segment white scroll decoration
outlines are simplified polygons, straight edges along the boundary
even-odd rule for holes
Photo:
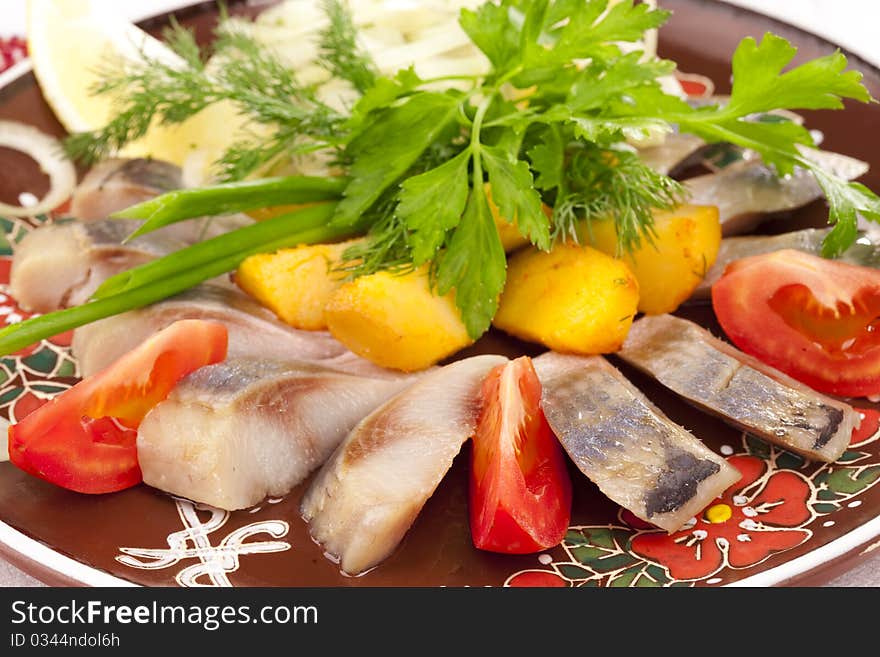
[[[178,513],[184,526],[183,530],[172,533],[167,538],[168,548],[142,548],[120,547],[121,556],[116,557],[117,561],[130,567],[145,570],[156,570],[171,567],[185,560],[197,558],[198,562],[184,568],[174,577],[178,584],[184,587],[208,586],[232,587],[228,574],[238,570],[240,557],[244,555],[280,552],[292,548],[288,542],[276,540],[268,541],[246,541],[252,537],[265,533],[277,540],[286,536],[290,526],[286,521],[272,520],[252,523],[234,530],[225,536],[218,545],[213,545],[209,535],[223,527],[229,519],[229,512],[207,505],[175,498]],[[211,514],[209,518],[203,522],[198,512]]]

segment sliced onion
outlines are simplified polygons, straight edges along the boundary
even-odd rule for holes
[[[72,162],[64,155],[60,142],[56,139],[29,125],[10,121],[0,121],[0,146],[19,151],[29,156],[39,165],[42,172],[49,176],[50,188],[46,195],[37,203],[28,207],[16,206],[0,203],[0,213],[12,216],[31,216],[46,213],[56,208],[69,198],[76,185],[76,171]]]
[[[185,188],[195,188],[212,182],[209,172],[212,163],[208,159],[209,155],[206,149],[197,149],[188,154],[181,167],[181,177],[182,183]]]
[[[0,443],[0,462],[9,461],[8,445],[8,441],[3,439]],[[10,423],[6,418],[0,418],[0,430],[5,435],[7,434]]]

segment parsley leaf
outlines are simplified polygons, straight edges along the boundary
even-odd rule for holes
[[[506,256],[488,204],[484,189],[478,186],[471,189],[467,205],[459,226],[455,229],[448,246],[440,259],[437,277],[438,292],[442,295],[454,290],[456,302],[462,314],[462,319],[470,336],[475,339],[484,333],[496,313],[499,299],[506,277]]]
[[[671,14],[666,10],[658,10],[645,3],[621,2],[614,4],[609,10],[607,0],[588,0],[587,2],[574,5],[577,9],[571,13],[568,24],[560,31],[555,50],[558,57],[580,58],[590,54],[592,45],[617,41],[626,42],[633,42],[642,38],[645,31],[658,27],[664,23]]]
[[[634,51],[617,59],[606,66],[594,63],[588,66],[573,84],[565,104],[577,113],[603,107],[608,98],[620,98],[622,94],[636,87],[647,86],[659,88],[657,78],[661,76],[671,74],[675,67],[673,62],[661,60],[642,62],[643,52]]]
[[[824,193],[829,204],[829,222],[835,225],[823,241],[822,253],[826,257],[837,257],[853,244],[858,236],[858,214],[876,222],[880,222],[880,197],[860,183],[843,180],[814,165],[811,169]]]
[[[659,118],[635,116],[627,117],[616,117],[571,115],[567,121],[574,127],[574,135],[587,142],[593,142],[603,144],[607,144],[629,138],[636,140],[643,139],[651,135],[654,131],[667,132],[671,131],[669,124]]]
[[[538,175],[535,181],[535,186],[547,192],[552,191],[562,186],[565,173],[565,146],[558,126],[549,126],[542,131],[542,139],[529,149],[527,153],[531,163],[531,167]]]
[[[460,16],[460,25],[476,46],[488,57],[496,74],[507,72],[517,64],[521,49],[519,32],[513,19],[518,14],[510,6],[510,2],[503,2],[500,6],[487,1],[476,10],[462,9]]]
[[[544,214],[542,201],[534,186],[533,178],[527,162],[512,157],[506,152],[485,146],[482,150],[482,160],[488,174],[493,202],[497,205],[501,216],[517,226],[521,234],[542,250],[550,250],[550,230],[548,217]]]
[[[394,77],[378,77],[371,88],[367,90],[355,104],[352,110],[351,116],[347,124],[350,129],[355,130],[369,117],[372,112],[389,106],[402,97],[416,90],[423,83],[412,67],[400,70]]]
[[[865,103],[872,99],[861,81],[862,75],[856,71],[844,71],[847,65],[846,57],[839,52],[812,60],[783,73],[782,69],[791,62],[797,51],[786,39],[767,32],[759,45],[752,37],[744,38],[735,51],[732,62],[733,86],[730,100],[724,109],[727,114],[744,115],[783,108],[794,109],[839,109],[843,107],[841,98],[851,98]]]
[[[642,38],[646,30],[659,27],[668,19],[670,12],[663,10],[657,10],[644,3],[620,2],[608,9],[608,0],[588,0],[584,2],[566,4],[567,17],[564,25],[551,33],[552,45],[548,48],[536,40],[527,46],[526,67],[542,68],[571,66],[578,60],[598,57],[602,59],[620,54],[619,48],[610,44],[614,42],[633,42]],[[556,23],[556,15],[551,13],[552,18]]]
[[[403,183],[398,197],[397,216],[411,232],[410,236],[413,264],[418,266],[432,259],[443,244],[448,232],[459,224],[468,196],[468,169],[471,153],[467,149],[443,164],[422,174],[408,178]]]
[[[391,184],[396,182],[417,160],[454,119],[458,111],[459,98],[450,93],[420,92],[408,98],[400,104],[382,110],[380,114],[349,142],[345,154],[353,163],[350,169],[351,180],[344,193],[344,197],[337,207],[333,220],[333,225],[344,226],[354,225]]]

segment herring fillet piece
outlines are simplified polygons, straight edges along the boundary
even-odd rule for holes
[[[384,379],[352,375],[313,363],[246,358],[229,360],[200,369],[183,379],[166,399],[151,410],[140,425],[137,438],[138,456],[145,483],[161,490],[231,511],[255,505],[267,496],[284,495],[322,464],[356,423],[383,402],[409,384],[413,378]]]
[[[823,241],[831,229],[809,228],[775,235],[759,235],[737,236],[722,239],[716,260],[690,298],[693,301],[708,300],[711,294],[711,287],[722,275],[726,267],[734,261],[749,256],[769,253],[785,249],[793,249],[815,255],[821,255]],[[876,236],[863,231],[854,244],[836,258],[843,262],[880,269],[880,246],[876,242]]]
[[[481,407],[480,391],[483,380],[492,368],[508,361],[504,356],[482,355],[463,359],[424,374],[420,380],[379,407],[357,425],[320,470],[303,497],[301,511],[313,536],[339,563],[345,573],[355,575],[372,568],[392,553],[446,473],[463,445],[473,434]]]
[[[535,359],[534,364],[542,385],[542,406],[549,424],[574,463],[608,497],[640,518],[672,533],[705,508],[726,489],[740,479],[740,472],[682,427],[671,421],[602,356],[575,356],[548,352]]]
[[[666,175],[672,175],[676,169],[687,164],[705,145],[705,141],[694,135],[676,132],[669,135],[659,144],[638,149],[638,154],[643,163],[659,173]]]
[[[244,225],[234,215],[168,226],[122,243],[141,222],[108,219],[90,222],[69,221],[45,223],[26,234],[14,247],[14,255],[10,275],[10,291],[23,308],[32,312],[48,312],[85,303],[107,278],[184,248],[201,237],[207,238]],[[224,278],[213,279],[215,284],[220,284]]]
[[[89,170],[73,192],[70,209],[71,215],[82,221],[87,222],[107,219],[110,214],[147,200],[163,193],[183,187],[182,172],[179,167],[169,162],[150,158],[108,158],[100,162]]]
[[[74,222],[46,223],[29,232],[14,248],[14,254],[10,275],[10,293],[25,309],[32,312],[49,312],[85,302],[106,278],[184,247],[185,243],[162,233],[155,233],[138,238],[123,246],[122,241],[132,230],[131,226],[119,221],[105,220],[90,223]]]
[[[160,330],[181,319],[211,319],[222,323],[228,328],[228,358],[251,356],[280,360],[305,360],[314,361],[341,357],[349,351],[327,332],[298,330],[282,322],[270,311],[244,293],[230,287],[203,284],[181,294],[145,307],[103,319],[75,329],[71,346],[73,355],[79,362],[81,376],[89,376],[101,370]]]
[[[165,193],[180,189],[185,187],[181,169],[173,163],[150,158],[111,158],[99,162],[87,173],[74,191],[71,200],[70,215],[79,221],[87,223],[109,219],[112,214]],[[160,231],[170,237],[189,244],[233,230],[253,223],[253,219],[243,212],[220,216],[195,218],[161,227]],[[142,225],[143,221],[119,219],[114,221],[118,223],[126,236]]]
[[[860,416],[851,406],[817,392],[724,342],[693,322],[670,315],[645,316],[633,323],[623,347],[616,355],[651,376],[684,399],[752,435],[813,460],[835,462],[848,447],[853,429],[859,426]]]
[[[790,176],[779,177],[774,169],[758,158],[753,158],[726,167],[717,172],[683,180],[691,204],[718,206],[723,236],[729,236],[747,232],[759,224],[768,214],[798,209],[823,196],[822,191],[811,172],[798,166]],[[867,172],[869,167],[865,162],[835,152],[812,149],[805,149],[805,155],[836,175],[847,180],[854,180]]]

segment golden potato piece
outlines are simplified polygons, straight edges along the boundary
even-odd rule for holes
[[[274,253],[251,256],[243,261],[235,275],[238,286],[274,312],[283,321],[299,329],[312,330],[325,330],[324,309],[331,295],[343,282],[344,275],[333,271],[346,249],[357,241],[353,240],[341,243],[309,245],[280,250]]]
[[[655,236],[652,243],[644,239],[638,249],[621,257],[638,279],[640,288],[639,311],[648,314],[661,314],[674,312],[692,294],[716,259],[720,247],[721,233],[718,210],[715,206],[689,205],[685,204],[671,211],[658,211],[654,213]],[[607,254],[614,255],[617,247],[617,234],[612,221],[594,221],[588,233],[583,230],[584,242]]]
[[[384,272],[362,276],[341,286],[332,295],[325,309],[325,319],[330,333],[355,353],[383,367],[406,371],[421,370],[458,351],[472,342],[461,319],[452,294],[437,296],[432,292],[426,267],[402,276]]]
[[[490,209],[497,228],[502,245],[505,251],[509,253],[529,244],[529,240],[522,235],[516,225],[509,222],[498,214],[497,208],[490,200]]]
[[[636,278],[623,262],[592,248],[575,244],[559,244],[548,253],[530,249],[519,252],[509,259],[507,280],[493,324],[503,331],[529,341],[538,342],[556,351],[584,354],[610,353],[619,349],[626,336],[637,310],[639,287]]]

